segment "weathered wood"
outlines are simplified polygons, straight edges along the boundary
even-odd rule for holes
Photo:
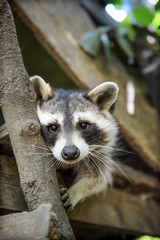
[[[37,118],[36,109],[36,105],[37,101],[35,92],[24,67],[18,43],[12,15],[8,3],[4,0],[0,0],[0,77],[1,78],[0,85],[0,103],[2,108],[2,112],[4,117],[11,141],[19,172],[21,185],[29,210],[32,210],[36,208],[41,204],[48,203],[52,205],[52,208],[55,212],[57,216],[58,222],[57,228],[59,232],[59,237],[63,236],[67,239],[75,239],[60,198],[59,189],[56,176],[56,173],[53,167],[49,170],[46,166],[46,162],[51,162],[51,155],[49,158],[49,151],[46,147],[40,133],[40,126]],[[40,153],[42,149],[45,156]],[[33,158],[33,152],[36,153]]]
[[[99,196],[94,196],[84,202],[79,204],[70,215],[70,219],[80,221],[84,223],[97,224],[116,229],[126,230],[132,233],[147,234],[156,236],[160,236],[160,230],[159,226],[160,220],[160,214],[159,216],[160,211],[159,204],[154,201],[148,197],[143,196],[131,195],[125,192],[123,192],[110,188],[107,192],[105,196],[97,197]]]
[[[20,186],[19,176],[17,166],[15,160],[15,159],[5,155],[0,155],[0,202],[0,209],[3,211],[10,211],[8,210],[15,211],[23,211],[28,209],[23,195],[22,190]]]
[[[78,221],[74,221],[70,220],[71,224],[76,236],[78,236],[77,240],[78,239],[80,239],[87,240],[91,238],[95,240],[110,239],[135,239],[141,236],[141,234],[139,233],[132,233],[132,232],[121,229],[117,229],[113,227],[103,226],[105,225],[99,225],[83,222]]]
[[[15,11],[22,17],[22,19],[32,30],[41,43],[47,50],[53,58],[55,58],[63,69],[71,78],[74,81],[82,88],[91,87],[105,81],[114,81],[119,84],[120,90],[118,105],[116,115],[122,131],[125,137],[132,147],[137,150],[144,159],[156,170],[159,166],[160,161],[159,156],[159,147],[158,122],[155,110],[148,105],[137,86],[136,81],[135,84],[136,95],[135,104],[135,115],[130,115],[126,109],[126,83],[132,78],[126,71],[123,65],[115,59],[113,60],[111,72],[107,68],[104,59],[100,56],[96,59],[92,59],[83,52],[80,48],[78,42],[80,38],[84,33],[95,29],[93,22],[85,11],[80,5],[78,0],[63,1],[35,0],[29,1],[14,0]]]
[[[50,212],[52,206],[48,204],[43,204],[45,205],[40,205],[37,209],[31,212],[26,212],[13,214],[0,217],[0,239],[3,240],[9,240],[13,239],[20,240],[28,240],[30,239],[35,240],[39,239],[41,240],[45,240],[49,239],[48,236],[49,229],[50,225],[50,220],[54,214]]]

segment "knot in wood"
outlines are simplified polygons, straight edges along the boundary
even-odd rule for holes
[[[21,136],[30,136],[37,135],[40,131],[40,126],[37,121],[32,121],[34,120],[30,121],[25,122],[25,123],[22,127],[21,132]]]

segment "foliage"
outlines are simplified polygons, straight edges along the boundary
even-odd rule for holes
[[[127,56],[129,65],[134,65],[136,57],[134,53],[133,44],[137,38],[143,38],[144,46],[146,45],[146,39],[149,34],[155,39],[155,44],[147,43],[150,52],[152,52],[151,57],[155,54],[159,56],[160,50],[159,46],[160,26],[160,0],[158,1],[156,5],[149,6],[146,1],[140,1],[134,0],[130,1],[124,0],[109,0],[105,3],[112,3],[118,9],[127,9],[127,16],[124,21],[119,24],[116,32],[113,26],[105,27],[100,27],[93,31],[84,34],[81,39],[80,42],[81,47],[89,54],[93,57],[97,56],[102,48],[103,46],[104,53],[107,59],[108,64],[110,62],[114,51],[113,50],[116,41],[116,42],[123,53]],[[115,41],[113,41],[113,38],[110,38],[110,32],[114,32],[115,36]],[[153,65],[155,65],[153,61]]]
[[[154,29],[155,34],[160,35],[160,31],[158,29],[160,26],[160,0],[159,0],[155,6],[156,7],[148,7],[148,5],[138,5],[134,6],[134,4],[130,7],[128,13],[127,17],[121,25],[121,27],[123,27],[131,30],[133,27],[133,26],[137,25],[139,27],[144,27],[146,28],[151,25],[153,26],[155,30]],[[123,0],[122,9],[125,4],[125,2],[127,1]],[[132,31],[133,33],[133,30]]]
[[[143,5],[144,6],[135,7],[133,10],[134,17],[135,17],[139,24],[141,24],[147,27],[151,22],[152,24],[152,21],[154,17],[155,14],[153,9],[150,9]]]
[[[160,238],[156,237],[153,237],[145,235],[146,236],[143,236],[137,239],[138,240],[160,240]]]
[[[109,40],[103,40],[104,38],[104,33],[106,36],[106,33],[112,28],[108,27],[100,27],[94,31],[91,31],[86,33],[81,37],[80,42],[79,42],[81,46],[87,53],[93,57],[96,57],[100,51],[101,46],[101,42],[103,43],[105,41],[105,45],[108,49],[109,44]],[[108,43],[106,42],[107,41],[108,41]]]

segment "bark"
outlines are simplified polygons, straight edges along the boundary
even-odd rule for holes
[[[17,39],[15,27],[12,15],[8,3],[4,0],[0,0],[0,79],[1,77],[0,86],[0,103],[11,141],[19,172],[21,185],[28,207],[30,211],[45,203],[52,204],[52,210],[56,213],[58,221],[58,229],[63,237],[67,239],[74,239],[74,237],[64,209],[60,199],[58,186],[55,169],[54,169],[52,161],[52,156],[48,155],[49,151],[46,147],[40,133],[40,127],[36,113],[36,95],[34,91],[28,75],[24,67],[22,58]]]

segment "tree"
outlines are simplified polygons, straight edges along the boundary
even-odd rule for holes
[[[28,75],[24,67],[22,58],[17,39],[16,32],[11,11],[6,0],[0,0],[0,71],[1,75],[0,90],[0,103],[11,141],[19,172],[21,185],[28,207],[29,211],[31,211],[43,204],[51,204],[51,211],[56,214],[57,222],[55,220],[51,231],[53,234],[50,235],[50,239],[54,239],[58,239],[63,236],[67,239],[74,239],[74,237],[64,209],[60,199],[56,173],[54,169],[51,170],[51,158],[48,154],[49,150],[46,148],[40,133],[40,126],[37,119],[36,110],[36,95],[34,91]],[[36,152],[34,159],[28,153],[32,151]],[[53,227],[55,230],[55,223],[57,232],[56,238],[54,236]],[[43,148],[43,155],[40,153]],[[49,164],[45,165],[47,161]]]

